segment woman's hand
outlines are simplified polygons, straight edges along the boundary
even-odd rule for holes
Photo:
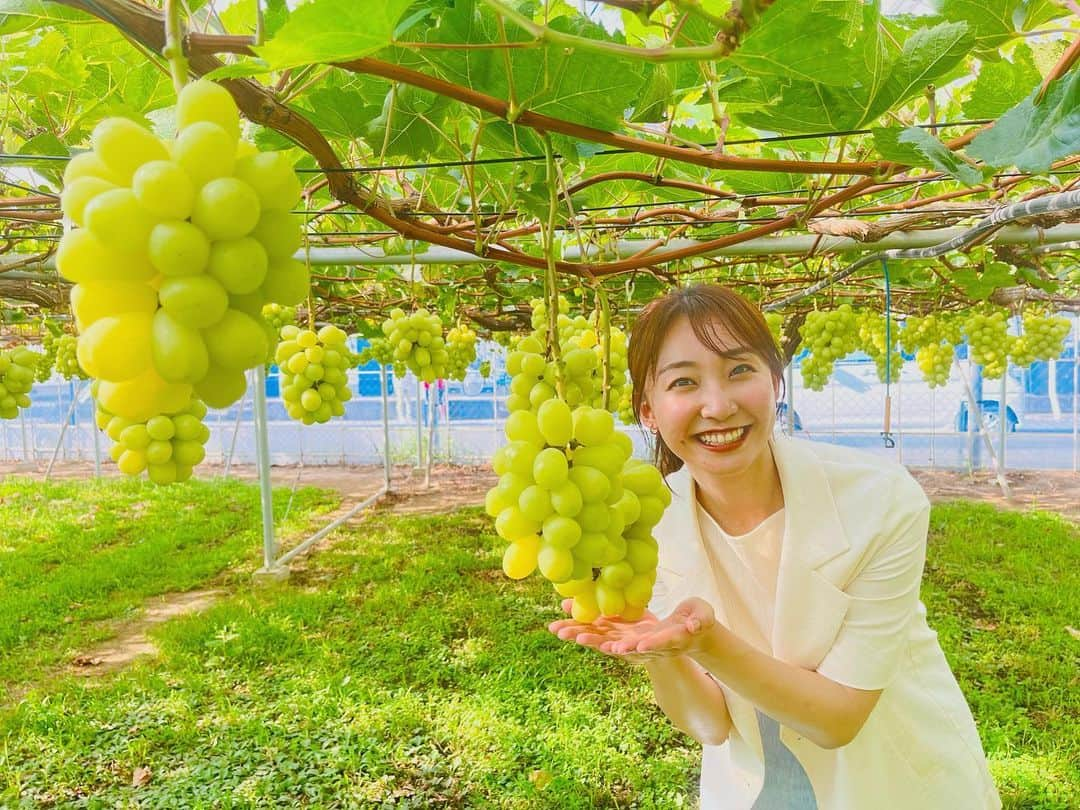
[[[639,663],[692,653],[699,649],[708,630],[716,624],[715,612],[708,603],[698,598],[690,598],[680,603],[672,614],[663,620],[648,613],[635,622],[601,618],[585,625],[572,619],[554,621],[548,629],[559,637],[635,663]],[[566,600],[563,606],[568,612],[573,600]]]

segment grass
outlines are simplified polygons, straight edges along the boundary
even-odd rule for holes
[[[105,479],[89,482],[36,483],[28,479],[12,478],[0,483],[0,702],[6,689],[70,657],[71,653],[113,634],[111,621],[130,617],[148,596],[193,589],[211,582],[234,580],[261,564],[258,491],[249,485],[227,480],[195,481],[176,487],[157,487],[144,481]],[[288,491],[275,492],[275,513],[280,532],[288,533],[307,523],[313,513],[324,512],[337,502],[337,497],[312,489],[301,489],[291,499]],[[290,519],[281,526],[287,508]]]
[[[560,643],[542,629],[555,612],[556,598],[540,581],[510,582],[499,571],[500,542],[478,510],[430,518],[375,515],[339,535],[333,548],[314,555],[287,587],[253,591],[245,575],[226,578],[229,594],[206,613],[161,624],[152,632],[162,654],[95,682],[43,679],[20,701],[0,711],[0,807],[114,807],[553,808],[669,808],[693,805],[699,753],[693,742],[673,730],[653,704],[641,671]],[[924,600],[976,716],[1006,807],[1064,810],[1079,802],[1076,644],[1064,627],[1077,622],[1077,529],[1052,515],[999,512],[990,507],[955,504],[935,507]],[[132,788],[132,775],[148,767],[149,782]],[[234,557],[251,570],[252,547]],[[112,536],[102,533],[96,543],[108,548]],[[42,650],[56,639],[42,634]]]
[[[934,507],[922,598],[927,607],[930,624],[939,634],[940,642],[973,710],[999,792],[1006,807],[1040,810],[1080,807],[1080,640],[1068,632],[1080,626],[1080,532],[1075,525],[1052,513],[1001,511],[987,505],[961,502]]]

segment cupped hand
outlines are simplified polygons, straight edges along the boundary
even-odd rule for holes
[[[600,618],[590,623],[583,623],[568,619],[552,622],[548,629],[560,638],[593,648],[603,653],[638,663],[695,652],[701,645],[706,632],[716,623],[715,613],[711,605],[699,598],[690,598],[680,603],[669,617],[660,619],[649,613],[635,621],[624,621],[617,619]],[[563,605],[568,613],[573,600],[566,600]]]

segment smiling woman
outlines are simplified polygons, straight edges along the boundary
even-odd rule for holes
[[[636,413],[655,438],[656,460],[672,491],[672,503],[654,532],[659,544],[657,580],[649,612],[639,621],[554,622],[550,629],[560,637],[646,667],[657,701],[673,723],[703,744],[701,807],[740,810],[902,808],[1000,808],[969,707],[928,624],[918,592],[925,558],[929,503],[906,469],[847,449],[776,437],[773,431],[783,363],[761,312],[736,293],[710,284],[675,290],[646,307],[635,326],[628,354]]]

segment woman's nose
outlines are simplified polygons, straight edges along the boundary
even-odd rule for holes
[[[725,392],[713,390],[704,397],[701,404],[700,411],[703,418],[721,421],[729,417],[737,411],[738,406]]]

